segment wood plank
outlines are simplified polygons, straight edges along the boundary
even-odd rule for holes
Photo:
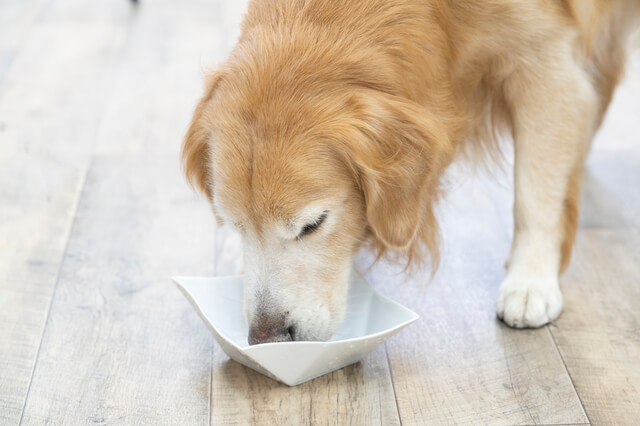
[[[193,194],[179,171],[178,151],[182,134],[202,88],[198,58],[204,45],[214,40],[218,29],[210,18],[216,13],[216,6],[210,4],[208,13],[198,13],[193,4],[171,2],[158,7],[141,6],[132,22],[128,44],[109,96],[104,99],[104,112],[99,126],[95,128],[93,161],[61,274],[24,415],[25,423],[49,421],[74,424],[94,421],[139,423],[154,422],[181,424],[208,422],[212,339],[200,320],[170,281],[170,276],[177,274],[210,275],[213,268],[213,219],[204,202]],[[54,3],[47,19],[57,25],[82,21],[84,6],[72,7],[66,3]],[[99,14],[86,13],[93,26],[105,19]],[[113,20],[122,16],[120,9],[113,12]],[[187,25],[188,16],[198,16]]]
[[[174,2],[166,1],[159,4],[140,4],[130,36],[130,41],[117,76],[112,95],[106,102],[103,122],[97,137],[95,155],[138,155],[147,152],[174,154],[177,163],[181,143],[197,102],[204,90],[204,71],[220,60],[220,34],[227,31],[221,19],[220,7],[216,2],[204,1]]]
[[[12,62],[16,55],[16,51],[7,49],[0,49],[0,87],[1,89],[4,76],[9,69]],[[3,121],[0,121],[0,132],[3,132],[6,125]],[[0,91],[0,97],[2,94]]]
[[[88,27],[38,25],[5,72],[0,93],[0,275],[0,389],[0,423],[16,424],[21,415],[56,278],[85,172],[92,139],[101,111],[101,100],[107,93],[114,64],[124,41],[124,28],[107,25]]]
[[[129,0],[123,1],[95,0],[91,2],[85,2],[81,0],[54,0],[47,2],[46,9],[40,18],[40,21],[46,24],[74,25],[83,24],[123,24],[135,18],[138,6]]]
[[[503,264],[509,249],[509,228],[504,225],[510,213],[511,183],[496,183],[480,174],[472,178],[451,178],[458,181],[443,204],[441,212],[444,250],[440,269],[431,283],[427,272],[419,273],[405,284],[401,275],[394,274],[398,268],[387,270],[388,266],[380,265],[372,269],[371,276],[383,292],[418,312],[422,319],[387,342],[390,363],[402,424],[531,424],[586,423],[587,419],[550,334],[546,328],[535,330],[512,330],[496,319],[494,306],[500,283],[504,275]]]
[[[212,411],[211,424],[235,424],[242,425],[255,424],[302,425],[335,424],[371,425],[376,424],[393,425],[400,424],[384,346],[380,347],[360,362],[293,388],[288,387],[259,374],[229,359],[216,344],[214,355],[213,383],[211,407]]]
[[[637,328],[640,323],[640,254],[640,229],[628,230],[594,230],[582,230],[578,235],[573,264],[563,280],[563,291],[565,298],[565,310],[551,330],[591,422],[595,424],[625,424],[632,425],[640,423],[640,333]]]
[[[97,132],[92,166],[65,263],[62,272],[24,418],[27,423],[37,423],[51,419],[63,423],[83,423],[94,421],[138,423],[157,422],[180,424],[205,423],[209,418],[212,337],[168,278],[176,274],[210,275],[213,268],[213,219],[205,203],[193,194],[179,171],[178,152],[182,135],[201,89],[201,71],[198,66],[204,44],[214,44],[219,29],[215,24],[216,5],[209,4],[206,14],[204,4],[173,3],[157,7],[143,6],[138,10],[128,45]],[[65,4],[50,12],[53,22],[75,21],[78,9]],[[94,226],[82,221],[85,213],[101,222]],[[97,280],[87,285],[82,271]],[[65,380],[59,379],[59,369],[70,372]],[[85,367],[80,371],[74,368],[77,362]],[[131,317],[139,327],[131,329]],[[99,13],[89,19],[100,21]],[[156,228],[150,236],[148,227]],[[83,342],[96,342],[87,347]]]
[[[3,79],[9,69],[11,64],[35,27],[37,26],[37,21],[46,5],[47,0],[26,0],[17,2],[8,1],[0,2],[0,97],[2,96],[3,84]],[[0,116],[0,134],[6,126]]]
[[[174,155],[148,153],[140,156],[107,156],[94,158],[82,194],[43,339],[23,419],[26,424],[55,423],[59,424],[114,423],[137,424],[200,424],[208,422],[212,341],[210,334],[198,316],[170,280],[171,275],[189,273],[206,275],[212,273],[213,239],[213,219],[207,209],[199,208],[201,202],[184,183]]]
[[[7,1],[0,2],[0,50],[17,49],[23,45],[28,36],[29,36],[47,4],[47,0],[24,0],[19,2]]]
[[[581,205],[581,211],[580,228],[585,229],[615,229],[636,228],[640,227],[640,174],[637,170],[640,166],[640,147],[636,149],[622,149],[614,151],[609,151],[605,149],[596,149],[591,155],[587,163],[583,186],[583,197]],[[640,124],[636,129],[634,135],[640,135]]]

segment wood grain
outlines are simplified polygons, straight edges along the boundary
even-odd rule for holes
[[[51,420],[65,424],[100,422],[195,424],[208,422],[212,339],[188,304],[170,281],[170,275],[182,274],[207,275],[212,273],[213,220],[208,209],[186,184],[179,170],[178,151],[182,134],[200,89],[199,71],[195,51],[182,48],[188,39],[207,40],[215,37],[217,28],[206,22],[207,16],[187,27],[179,16],[198,15],[192,6],[175,4],[169,7],[139,9],[128,35],[126,50],[115,73],[113,88],[101,101],[104,105],[100,123],[95,125],[93,157],[61,273],[23,419],[25,423],[39,423]],[[92,13],[85,6],[53,3],[47,21],[58,24],[88,20],[94,25],[122,19],[121,11],[115,11],[111,18]],[[187,67],[193,71],[185,76],[186,84],[179,78]],[[156,37],[164,31],[167,37]],[[57,374],[61,369],[69,374]]]
[[[427,273],[417,273],[410,282],[402,283],[402,276],[393,274],[382,265],[372,270],[371,277],[385,293],[416,311],[422,317],[416,323],[387,342],[389,358],[402,424],[543,424],[588,422],[579,400],[548,330],[512,330],[496,319],[494,305],[498,287],[504,275],[503,265],[509,246],[508,232],[503,223],[509,215],[510,195],[509,182],[498,184],[479,174],[472,181],[454,174],[450,179],[455,182],[441,211],[444,245],[441,268],[431,282]]]
[[[128,45],[117,73],[113,90],[110,97],[104,100],[105,106],[104,115],[96,138],[95,155],[143,155],[148,152],[172,154],[178,165],[180,146],[197,101],[202,94],[205,71],[220,60],[219,38],[225,27],[220,21],[219,12],[220,6],[214,2],[202,1],[179,2],[165,1],[158,4],[141,4],[135,16],[135,22],[129,35]],[[207,208],[204,202],[201,208]]]
[[[90,146],[101,111],[101,99],[108,89],[115,59],[123,45],[123,29],[111,26],[85,28],[38,25],[32,32],[4,74],[0,94],[0,276],[0,398],[0,423],[14,423],[19,420],[31,377],[53,290],[89,158]]]
[[[602,129],[596,139],[593,151],[587,163],[581,225],[571,267],[561,282],[566,305],[562,316],[550,329],[590,419],[593,424],[638,424],[640,419],[640,334],[638,327],[640,320],[640,220],[640,123],[637,119],[640,108],[640,56],[637,52],[627,70],[627,78],[617,92]]]
[[[595,424],[638,424],[640,420],[640,282],[640,250],[640,229],[630,230],[585,230],[581,232],[577,241],[574,262],[563,282],[563,290],[566,302],[563,314],[551,330],[566,365],[578,391],[590,420]]]
[[[3,88],[2,81],[4,76],[8,71],[12,62],[20,51],[29,36],[37,25],[37,19],[44,9],[46,4],[46,0],[26,0],[18,2],[4,2],[0,7],[0,95],[1,97]],[[6,125],[0,118],[0,135]]]
[[[640,139],[640,54],[634,57],[588,160],[581,222],[573,264],[562,281],[566,307],[557,324],[538,330],[513,331],[496,320],[493,309],[512,232],[512,183],[509,172],[470,173],[466,165],[457,166],[447,175],[448,194],[439,213],[443,234],[442,268],[431,282],[427,270],[408,279],[390,265],[377,265],[368,275],[380,291],[419,312],[421,319],[356,364],[294,388],[285,387],[228,359],[214,342],[203,323],[169,280],[170,275],[204,275],[237,272],[241,265],[238,242],[224,230],[216,229],[206,202],[192,193],[179,171],[179,143],[201,89],[203,71],[221,60],[233,45],[247,1],[149,0],[132,9],[128,1],[27,0],[0,2],[0,366],[0,424],[215,424],[640,424],[640,308]]]
[[[400,424],[384,347],[379,348],[360,362],[293,388],[283,385],[261,375],[229,359],[216,344],[214,355],[213,385],[211,406],[212,412],[212,424],[245,424],[312,425],[337,424],[368,425],[376,424],[393,425]]]
[[[47,0],[25,0],[18,2],[5,1],[0,6],[2,12],[0,15],[0,52],[12,49],[17,50],[22,47],[25,41],[32,32],[47,5]]]
[[[189,271],[197,275],[212,274],[213,220],[205,209],[198,209],[199,200],[184,183],[173,155],[94,157],[82,194],[44,335],[23,418],[25,424],[40,424],[52,421],[59,424],[115,423],[126,424],[201,424],[208,423],[212,338],[194,311],[170,280],[171,276]]]

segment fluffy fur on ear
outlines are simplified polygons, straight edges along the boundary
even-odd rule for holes
[[[185,136],[182,147],[182,160],[185,174],[190,184],[195,188],[202,192],[211,202],[213,201],[212,180],[209,168],[210,167],[211,143],[211,132],[212,126],[211,121],[213,114],[210,107],[211,100],[222,78],[220,72],[213,72],[207,77],[205,94],[200,100],[196,108],[190,125]]]
[[[339,152],[353,172],[365,198],[367,220],[370,230],[371,241],[380,258],[390,249],[406,255],[407,265],[425,260],[424,249],[428,250],[434,270],[439,261],[438,240],[438,229],[433,208],[439,194],[439,178],[452,159],[454,148],[446,129],[441,120],[426,108],[400,97],[373,90],[366,90],[349,100],[356,132],[339,142]]]

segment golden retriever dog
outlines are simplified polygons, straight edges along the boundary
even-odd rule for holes
[[[563,303],[558,278],[569,262],[577,225],[582,169],[591,141],[602,120],[623,71],[627,43],[640,15],[640,1],[630,0],[252,0],[243,24],[242,34],[230,57],[208,76],[205,89],[185,138],[182,154],[187,177],[207,197],[218,220],[232,226],[242,235],[245,260],[245,311],[250,326],[249,343],[329,339],[344,319],[350,271],[355,253],[366,243],[380,256],[393,254],[411,264],[429,259],[437,267],[438,253],[434,207],[442,191],[439,183],[446,168],[459,156],[475,157],[496,148],[496,134],[510,131],[515,146],[515,233],[506,273],[497,301],[497,315],[512,327],[539,327],[559,317]]]

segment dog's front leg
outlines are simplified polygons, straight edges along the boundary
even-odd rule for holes
[[[581,172],[589,141],[593,132],[598,103],[595,92],[585,73],[573,60],[568,52],[559,52],[543,60],[536,58],[535,71],[529,68],[513,75],[505,85],[505,93],[511,108],[515,148],[515,166],[514,239],[507,268],[507,275],[501,286],[496,309],[499,317],[512,327],[539,327],[557,318],[564,302],[559,287],[559,274],[568,262],[576,228]]]

